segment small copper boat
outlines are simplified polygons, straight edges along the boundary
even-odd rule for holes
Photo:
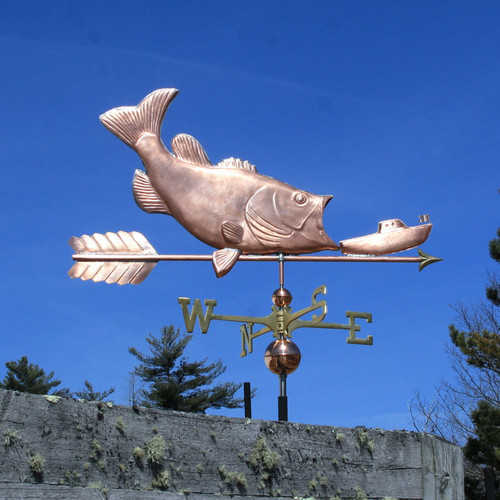
[[[399,219],[389,219],[379,222],[377,232],[372,234],[345,240],[339,242],[340,249],[343,254],[356,255],[382,255],[391,254],[417,247],[428,238],[433,224],[429,223],[409,227]]]

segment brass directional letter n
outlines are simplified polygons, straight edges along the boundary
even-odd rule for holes
[[[210,323],[213,318],[213,308],[217,305],[217,301],[213,299],[208,299],[204,300],[204,304],[207,308],[204,314],[200,299],[195,299],[191,312],[189,312],[188,307],[191,303],[189,298],[179,297],[177,302],[181,305],[186,329],[188,333],[192,333],[196,322],[197,317],[199,321],[202,334],[203,333],[207,333]]]
[[[240,326],[241,337],[242,343],[242,350],[240,356],[241,357],[247,356],[247,346],[248,348],[248,352],[253,353],[253,323],[248,323]]]

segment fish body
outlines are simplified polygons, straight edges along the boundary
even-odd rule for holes
[[[338,246],[325,232],[322,219],[325,206],[332,197],[316,195],[296,188],[278,180],[257,173],[256,168],[247,161],[231,158],[222,161],[216,165],[212,165],[201,145],[191,136],[184,134],[176,135],[171,143],[172,153],[164,146],[160,135],[162,122],[169,105],[178,93],[177,89],[160,89],[148,95],[138,106],[114,108],[100,116],[101,123],[136,151],[145,166],[146,173],[137,169],[133,183],[134,198],[140,207],[149,213],[164,213],[172,216],[195,237],[217,249],[213,256],[213,263],[217,276],[223,276],[232,268],[241,253],[250,254],[288,253],[293,254],[309,253],[324,250],[339,250]]]

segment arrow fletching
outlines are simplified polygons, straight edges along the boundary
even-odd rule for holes
[[[104,281],[109,284],[116,283],[120,285],[129,284],[138,284],[145,280],[158,261],[150,257],[158,255],[154,248],[142,234],[134,231],[130,232],[120,231],[116,233],[108,232],[104,234],[95,233],[91,236],[85,235],[70,238],[69,243],[76,253],[73,257],[76,262],[68,273],[71,278],[79,278],[83,280],[92,280],[96,282]]]

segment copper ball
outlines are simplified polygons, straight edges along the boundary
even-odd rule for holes
[[[283,288],[278,288],[280,289],[275,290],[272,295],[272,300],[275,305],[280,307],[287,306],[291,303],[292,299],[292,295],[291,294],[287,289]]]
[[[281,339],[273,341],[267,348],[264,357],[267,368],[272,372],[279,375],[293,373],[299,366],[301,358],[301,354],[297,345],[289,339]]]

